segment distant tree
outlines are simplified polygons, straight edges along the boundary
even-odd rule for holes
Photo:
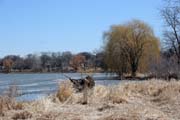
[[[1,57],[0,59],[0,65],[2,65],[2,63],[3,59]]]
[[[21,57],[17,55],[8,55],[6,56],[2,59],[10,59],[14,62],[19,59],[21,59]]]
[[[76,70],[77,70],[82,67],[83,68],[84,68],[84,64],[86,59],[85,58],[84,56],[78,54],[78,55],[73,56],[70,62],[70,65]]]
[[[91,53],[87,52],[82,52],[78,54],[84,56],[86,60],[91,59],[92,55]]]
[[[15,60],[12,68],[15,70],[23,71],[21,70],[23,70],[25,66],[24,59],[20,57],[19,58]]]
[[[11,67],[11,69],[16,70],[24,69],[22,68],[24,67],[23,64],[24,66],[23,62],[23,58],[19,57],[21,56],[13,55],[7,55],[9,56],[5,56],[3,59],[3,61],[4,61],[8,60],[9,62],[9,60],[13,62],[10,63],[13,63]]]
[[[9,71],[10,73],[13,65],[13,61],[10,59],[8,58],[3,60],[3,65],[5,72],[9,73]]]
[[[159,43],[158,39],[154,36],[153,30],[145,23],[141,21],[137,20],[134,20],[122,25],[120,25],[112,26],[110,30],[109,31],[105,33],[104,38],[105,36],[105,50],[106,62],[109,68],[113,71],[117,73],[121,76],[125,73],[129,72],[130,70],[132,76],[136,76],[137,71],[141,65],[140,64],[144,63],[143,60],[148,60],[147,57],[151,55],[158,55],[159,51]]]
[[[40,57],[38,55],[34,54],[32,59],[33,61],[32,71],[35,72],[42,72],[42,70],[41,63],[42,65]]]
[[[175,54],[170,53],[173,51],[169,50],[163,51],[162,49],[159,60],[158,62],[154,62],[151,64],[150,71],[149,71],[151,76],[158,78],[167,79],[165,80],[170,80],[172,78],[176,79],[180,78],[179,74],[180,76],[179,66],[177,64],[177,59],[175,55]]]
[[[35,54],[29,54],[25,57],[24,61],[24,65],[25,63],[24,68],[25,69],[27,69],[34,72],[41,72],[42,70],[42,65],[41,61],[40,56],[39,56]]]
[[[0,70],[2,70],[3,64],[3,59],[0,59]]]
[[[24,59],[24,69],[28,70],[32,70],[33,66],[33,64],[34,58],[32,54],[28,54]]]
[[[96,52],[95,59],[95,69],[98,67],[103,69],[106,70],[107,68],[105,62],[105,53],[103,52],[98,52],[97,54]]]
[[[71,58],[72,60],[72,53],[68,51],[64,52],[62,54],[62,60],[61,58],[62,62],[62,68],[63,70],[67,70],[70,65],[70,63],[69,65]]]
[[[60,52],[56,52],[58,53],[52,53],[51,58],[51,67],[52,67],[54,71],[61,71],[62,69],[62,56]]]
[[[44,71],[45,70],[46,72],[46,69],[49,69],[51,58],[51,56],[49,56],[49,53],[42,53],[40,57],[41,63],[41,65]]]
[[[81,55],[85,57],[84,68],[84,69],[93,67],[93,64],[95,59],[95,55],[91,54],[93,53],[87,52],[82,52],[78,54]]]

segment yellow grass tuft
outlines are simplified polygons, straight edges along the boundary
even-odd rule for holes
[[[56,95],[58,99],[62,102],[65,102],[70,96],[71,98],[71,96],[73,93],[73,87],[71,82],[69,81],[64,81],[60,83],[58,91]]]

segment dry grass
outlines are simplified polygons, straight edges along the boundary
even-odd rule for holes
[[[13,99],[9,97],[5,96],[2,97],[1,95],[0,100],[0,116],[4,116],[6,114],[3,114],[7,111],[12,110],[22,110],[23,108],[23,103],[17,102]]]
[[[81,105],[84,98],[84,93],[78,93],[74,92],[71,82],[61,82],[59,90],[55,96],[51,96],[40,100],[28,103],[25,103],[22,110],[7,109],[4,113],[3,119],[27,118],[33,120],[35,119],[40,120],[62,120],[60,119],[67,120],[180,120],[180,81],[174,81],[168,82],[160,80],[149,80],[151,81],[131,82],[124,82],[118,85],[113,86],[109,87],[100,85],[95,86],[95,88],[87,91],[87,105]]]
[[[0,116],[5,116],[6,111],[15,110],[22,110],[23,108],[23,103],[21,102],[17,102],[14,97],[18,95],[18,90],[16,85],[14,84],[13,84],[8,87],[10,88],[8,88],[3,96],[0,96]]]
[[[65,102],[70,96],[71,98],[71,94],[72,96],[74,89],[73,91],[73,87],[70,81],[64,81],[60,83],[58,91],[56,95],[58,99],[62,102]]]
[[[13,120],[26,119],[33,117],[32,116],[32,114],[27,111],[22,111],[22,112],[14,114],[12,118]]]

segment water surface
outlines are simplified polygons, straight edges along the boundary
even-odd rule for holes
[[[0,74],[0,95],[4,94],[10,86],[15,85],[18,89],[18,90],[21,95],[16,99],[21,100],[32,100],[37,99],[52,93],[56,92],[56,91],[58,88],[58,86],[61,81],[68,80],[64,75],[66,75],[72,78],[82,78],[86,76],[86,74],[74,73],[68,73],[64,74],[60,73],[45,73],[41,74]],[[112,78],[117,75],[114,74],[98,73],[91,74],[95,80],[96,84],[108,85],[119,84],[119,80],[116,80],[112,79]]]

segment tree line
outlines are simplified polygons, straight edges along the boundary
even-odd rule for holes
[[[104,60],[104,53],[102,52],[98,52],[94,54],[89,52],[83,52],[76,54],[72,54],[72,53],[68,51],[66,52],[43,52],[39,54],[29,54],[23,57],[21,57],[17,55],[8,55],[3,58],[0,59],[0,71],[3,72],[9,73],[10,72],[70,72],[85,71],[91,69],[94,71],[100,69],[102,70],[105,65]]]

